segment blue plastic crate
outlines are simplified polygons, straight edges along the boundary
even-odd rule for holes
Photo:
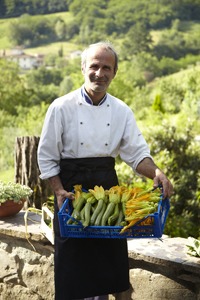
[[[120,232],[123,227],[121,226],[89,226],[85,228],[82,226],[81,222],[75,219],[71,216],[73,210],[72,201],[68,199],[66,199],[58,214],[59,223],[60,227],[60,231],[61,237],[84,238],[158,238],[162,237],[163,232],[169,210],[170,206],[170,202],[169,199],[161,199],[158,206],[157,212],[148,215],[144,218],[139,221],[133,226],[124,233],[120,235]],[[150,217],[152,225],[141,225],[142,222]],[[70,218],[78,222],[78,225],[72,225],[66,224]]]

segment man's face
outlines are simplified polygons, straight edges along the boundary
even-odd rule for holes
[[[90,49],[88,54],[87,57],[86,63],[83,67],[82,65],[82,70],[85,80],[85,87],[87,91],[91,97],[97,93],[101,96],[105,95],[107,89],[112,80],[115,76],[115,70],[114,72],[115,62],[115,57],[113,53],[101,47],[95,47]]]

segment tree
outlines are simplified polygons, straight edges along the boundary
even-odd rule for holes
[[[0,59],[0,109],[5,111],[11,114],[17,114],[17,106],[20,105],[27,106],[28,102],[29,95],[29,91],[26,89],[25,84],[23,77],[19,76],[19,69],[16,63],[9,62],[3,59]]]
[[[1,18],[5,16],[6,14],[6,10],[5,1],[1,0],[3,1],[0,1],[0,16]]]
[[[181,20],[193,20],[191,19],[199,20],[200,18],[200,4],[199,0],[175,0],[177,1],[172,1],[172,9],[177,12],[177,18],[179,18]]]
[[[137,54],[143,52],[150,52],[152,41],[151,36],[145,24],[141,23],[136,23],[135,25],[131,27],[123,43],[122,50],[125,53],[126,59],[130,59],[134,54]]]
[[[66,76],[61,83],[60,86],[59,94],[62,95],[64,95],[72,91],[73,87],[73,83],[71,78],[70,76]]]
[[[49,84],[59,85],[62,80],[62,77],[61,70],[57,69],[47,69],[43,66],[35,70],[33,70],[27,74],[27,79],[29,86],[36,86],[36,87],[40,85],[51,85]]]
[[[16,12],[17,4],[15,0],[5,0],[6,14],[7,17],[14,16],[16,16]]]
[[[159,111],[163,113],[164,111],[164,110],[161,98],[159,94],[157,94],[154,99],[154,101],[152,105],[152,107],[155,111]]]
[[[58,40],[63,40],[65,38],[66,34],[66,25],[64,21],[62,20],[58,20],[55,25],[55,32],[57,36]]]
[[[9,35],[9,39],[16,45],[36,46],[42,43],[45,43],[51,40],[51,41],[56,39],[56,35],[54,31],[54,26],[49,19],[41,17],[34,18],[34,19],[30,16],[28,15],[23,16],[23,17],[16,21],[11,23],[10,26]]]
[[[13,23],[12,21],[9,27],[9,38],[12,42],[12,44],[17,45],[31,46],[32,42],[34,39],[34,34],[30,27],[29,27],[27,22],[27,24],[16,22],[18,21],[14,21]]]
[[[76,19],[77,25],[80,27],[79,36],[80,43],[83,44],[94,43],[95,41],[104,39],[105,35],[106,27],[103,25],[105,20],[105,9],[107,5],[107,1],[105,0],[98,0],[94,2],[93,0],[83,1],[79,0],[75,0],[70,4],[69,9],[73,14]]]
[[[194,140],[192,129],[193,123],[184,125],[184,130],[176,129],[174,125],[164,124],[159,128],[153,129],[153,127],[149,128],[149,134],[148,139],[151,147],[152,153],[155,158],[159,163],[159,165],[173,182],[174,184],[174,194],[171,198],[171,204],[170,219],[167,223],[166,230],[167,228],[166,234],[173,236],[178,236],[185,237],[192,236],[198,238],[200,233],[197,224],[199,224],[200,208],[199,196],[200,189],[198,180],[200,173],[199,174],[200,157],[199,146],[193,142]]]
[[[76,22],[72,21],[73,22],[69,22],[66,27],[66,37],[65,35],[66,40],[68,40],[72,39],[75,35],[79,33],[79,27]]]
[[[63,11],[66,11],[68,7],[67,5],[67,1],[65,0],[48,0],[48,11],[51,13]]]

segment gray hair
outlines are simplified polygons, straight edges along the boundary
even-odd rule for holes
[[[91,44],[82,52],[81,57],[81,65],[84,66],[85,66],[87,58],[88,53],[91,48],[94,47],[102,47],[107,50],[112,52],[114,54],[115,60],[114,72],[116,73],[118,69],[118,55],[112,44],[108,41],[103,41],[101,42],[96,43],[92,44]]]

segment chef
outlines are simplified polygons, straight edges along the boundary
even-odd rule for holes
[[[55,196],[55,214],[54,219],[55,241],[55,300],[89,299],[108,300],[108,294],[119,294],[129,289],[129,271],[127,245],[126,239],[107,239],[61,238],[59,228],[57,214],[66,198],[73,199],[73,185],[80,184],[85,189],[93,189],[95,185],[103,186],[105,190],[119,183],[115,169],[115,158],[118,156],[136,172],[153,180],[152,185],[155,187],[162,183],[165,197],[172,195],[173,186],[164,173],[157,167],[151,156],[149,148],[143,136],[136,123],[132,110],[121,100],[108,93],[107,89],[117,73],[118,65],[118,55],[110,42],[101,42],[91,45],[83,51],[81,59],[81,66],[84,79],[84,84],[80,88],[57,99],[50,105],[45,118],[38,149],[38,162],[41,173],[41,179],[48,179]]]

